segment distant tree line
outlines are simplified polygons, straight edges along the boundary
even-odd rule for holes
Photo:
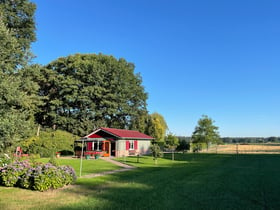
[[[247,143],[280,143],[280,137],[223,137],[221,139],[223,143],[240,143],[238,144]]]
[[[255,144],[266,143],[280,143],[280,137],[220,137],[221,141],[220,144],[252,144],[257,143]],[[177,136],[177,137],[179,140],[179,144],[176,149],[177,151],[190,150],[190,146],[192,142],[192,138],[191,137],[183,136]]]

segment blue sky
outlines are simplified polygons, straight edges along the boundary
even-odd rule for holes
[[[280,136],[280,81],[280,2],[273,0],[236,0],[232,1],[220,0],[113,0],[33,0],[37,5],[36,17],[37,31],[37,41],[33,45],[33,53],[38,57],[33,61],[42,64],[46,64],[60,57],[78,53],[102,53],[125,59],[135,64],[135,71],[141,74],[146,92],[149,94],[148,109],[150,113],[157,112],[164,116],[171,132],[177,135],[183,135],[190,136],[202,115],[207,115],[215,121],[221,136],[250,136]]]

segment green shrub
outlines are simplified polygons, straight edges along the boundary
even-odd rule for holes
[[[61,151],[63,155],[68,154],[73,154],[73,148],[74,140],[79,138],[78,136],[74,136],[74,135],[68,132],[59,130],[54,131],[52,130],[47,130],[45,131],[41,131],[39,136],[34,136],[29,138],[22,142],[21,146],[24,152],[30,154],[40,154],[41,157],[49,157],[54,156],[56,152]]]
[[[152,146],[151,144],[150,150],[151,148],[152,155],[154,158],[155,161],[158,157],[162,157],[163,155],[163,154],[159,146],[160,145],[154,144]]]
[[[29,189],[34,185],[34,181],[33,176],[34,168],[28,168],[25,172],[20,178],[19,185],[19,187],[27,189]]]

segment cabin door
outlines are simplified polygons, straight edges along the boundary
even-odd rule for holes
[[[116,142],[112,141],[111,142],[111,156],[115,156],[116,154]]]

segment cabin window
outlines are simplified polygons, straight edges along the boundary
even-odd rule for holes
[[[134,150],[134,141],[129,141],[129,150]]]
[[[92,145],[92,150],[97,151],[101,151],[102,149],[103,142],[101,141],[94,141]]]
[[[126,143],[126,150],[137,150],[138,146],[138,141],[134,140],[127,140]]]

